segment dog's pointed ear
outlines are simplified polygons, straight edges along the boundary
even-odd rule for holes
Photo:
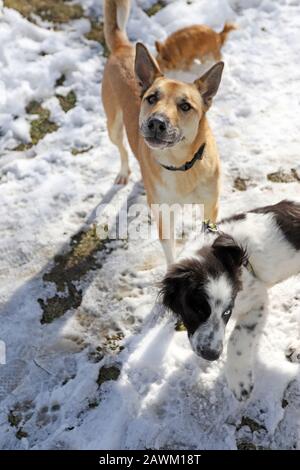
[[[215,96],[218,90],[221,79],[224,66],[224,62],[220,61],[212,67],[202,76],[198,79],[194,81],[194,83],[198,89],[202,97],[206,110],[208,110],[212,102],[213,97]]]
[[[231,271],[235,267],[239,267],[246,262],[247,258],[246,251],[235,242],[233,238],[226,234],[222,234],[216,238],[212,246],[213,251],[216,256],[222,263],[226,267]]]
[[[160,53],[162,48],[162,44],[158,41],[155,41],[155,46],[158,53]]]
[[[142,94],[150,87],[156,78],[163,75],[159,68],[158,64],[155,60],[151,55],[145,46],[141,43],[137,43],[136,45],[135,68],[135,72],[137,80],[140,86],[141,86]]]

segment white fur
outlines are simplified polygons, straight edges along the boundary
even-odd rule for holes
[[[209,302],[212,309],[213,310],[217,308],[218,310],[223,309],[222,312],[227,308],[232,295],[232,287],[226,275],[223,274],[217,278],[209,278],[207,283],[205,286],[205,290],[208,297]]]
[[[253,356],[265,317],[268,295],[267,289],[289,277],[300,273],[300,251],[295,249],[288,241],[278,226],[273,214],[248,213],[244,219],[225,222],[219,226],[219,231],[231,235],[238,244],[247,250],[250,262],[254,270],[255,275],[243,266],[242,271],[242,289],[236,296],[232,317],[236,319],[236,323],[228,344],[227,362],[225,367],[228,384],[238,399],[246,399],[253,388],[252,368],[253,364]],[[212,312],[210,318],[196,330],[190,339],[192,347],[195,352],[199,351],[209,341],[210,348],[216,348],[220,340],[223,340],[225,327],[221,319],[222,314],[231,299],[231,286],[225,276],[221,276],[216,279],[209,279],[206,288],[207,293]],[[300,340],[291,345],[286,354],[289,360],[293,362],[300,362]],[[188,254],[195,257],[199,260],[199,255],[195,254],[195,250],[199,250],[195,239],[185,250],[184,257]],[[208,233],[202,242],[203,245],[211,245],[218,234]]]
[[[223,312],[227,310],[230,305],[232,296],[232,287],[226,275],[223,274],[217,278],[210,278],[205,286],[206,293],[211,310],[211,314],[205,323],[200,326],[190,338],[190,341],[192,348],[195,352],[208,349],[220,352],[221,354],[225,331],[225,325],[222,316]]]
[[[202,355],[205,350],[209,349],[217,352],[221,354],[223,348],[223,344],[225,329],[223,322],[220,322],[217,314],[211,314],[208,320],[196,330],[194,334],[189,338],[193,351],[198,354]]]
[[[295,249],[286,239],[277,224],[273,214],[247,213],[245,219],[226,222],[226,221],[218,226],[219,229],[217,233],[210,232],[204,236],[197,236],[187,243],[179,259],[192,256],[199,259],[195,252],[205,245],[211,245],[219,234],[218,232],[223,232],[233,237],[238,244],[247,250],[248,256],[257,278],[268,287],[272,286],[294,275],[300,274],[300,251]]]
[[[265,305],[263,304],[259,307],[257,307],[238,319],[234,329],[229,339],[227,350],[227,361],[225,366],[225,370],[228,384],[235,395],[238,399],[248,398],[253,386],[253,377],[252,373],[254,357],[254,352],[260,336],[261,328],[264,322],[265,316]]]
[[[125,31],[130,9],[130,1],[128,0],[117,0],[117,23],[120,30]]]
[[[293,275],[297,274],[300,270],[300,252],[294,249],[292,245],[285,239],[284,235],[279,228],[273,214],[270,213],[266,214],[248,213],[245,219],[222,224],[219,229],[231,235],[237,242],[247,249],[250,261],[258,278],[262,280],[269,287],[274,285]]]

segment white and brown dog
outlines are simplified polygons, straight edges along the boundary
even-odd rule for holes
[[[236,320],[236,325],[230,337],[227,351],[226,374],[229,385],[238,399],[247,398],[252,389],[252,368],[253,354],[259,330],[263,324],[266,312],[267,298],[267,289],[291,276],[300,274],[300,203],[287,201],[282,201],[277,204],[249,211],[224,220],[220,223],[217,231],[205,233],[203,246],[199,246],[199,240],[194,240],[186,249],[190,251],[180,260],[171,266],[162,282],[162,303],[180,317],[186,327],[192,349],[198,355],[210,361],[218,359],[222,352],[226,324],[232,315]],[[300,343],[296,342],[285,354],[293,362],[300,362]]]
[[[104,70],[102,85],[102,99],[107,119],[108,132],[113,143],[118,147],[121,158],[121,168],[115,183],[123,184],[127,182],[130,172],[126,147],[124,141],[125,129],[130,147],[139,162],[149,205],[158,207],[164,204],[204,204],[204,218],[215,221],[217,217],[220,185],[220,162],[215,141],[206,118],[206,114],[219,87],[223,68],[223,62],[219,62],[193,83],[189,84],[167,78],[162,74],[156,61],[142,44],[137,44],[136,48],[129,42],[125,30],[129,9],[129,0],[105,0],[105,14],[104,29],[106,42],[111,53]],[[158,210],[154,215],[157,219],[159,234],[168,264],[173,261],[175,245],[173,228],[171,226],[171,237],[164,238],[164,219]]]

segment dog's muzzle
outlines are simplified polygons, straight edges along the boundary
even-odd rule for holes
[[[194,334],[192,335],[188,335],[191,346],[194,352],[200,357],[206,360],[210,361],[214,361],[218,359],[221,355],[223,350],[223,342],[220,340],[215,342],[215,345],[212,345],[211,342],[205,340],[199,341],[199,336]]]
[[[199,352],[196,353],[204,359],[209,361],[213,361],[217,360],[220,356],[222,352],[222,348],[221,350],[207,349],[199,349]]]
[[[153,114],[146,120],[142,124],[140,128],[141,133],[145,139],[146,143],[151,147],[156,148],[164,148],[172,146],[178,143],[181,139],[181,135],[180,131],[176,128],[172,126],[168,118],[162,114]]]

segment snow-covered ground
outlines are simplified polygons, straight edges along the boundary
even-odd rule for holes
[[[173,318],[164,315],[156,301],[157,283],[165,270],[161,248],[157,241],[113,241],[102,247],[93,230],[96,208],[102,202],[144,201],[137,162],[132,158],[132,176],[127,188],[112,187],[119,165],[118,153],[108,139],[99,91],[105,59],[101,45],[85,38],[91,24],[84,17],[54,29],[39,19],[37,27],[14,10],[3,7],[0,11],[0,289],[1,322],[0,339],[6,346],[6,364],[0,365],[0,447],[6,449],[182,449],[289,448],[300,448],[300,389],[299,366],[289,363],[284,356],[285,347],[299,334],[297,321],[300,316],[300,292],[299,277],[288,280],[270,291],[270,311],[257,354],[254,391],[247,403],[239,404],[226,385],[223,370],[225,357],[209,365],[192,354],[185,332],[175,331]],[[155,41],[180,27],[195,23],[205,23],[219,31],[229,19],[240,27],[231,34],[223,50],[225,70],[219,93],[209,114],[223,164],[223,188],[221,202],[221,216],[288,198],[300,199],[300,136],[300,73],[299,64],[300,24],[300,0],[174,0],[151,18],[142,11],[155,3],[151,0],[135,0],[130,17],[128,33],[132,41],[141,40],[152,48]],[[23,151],[13,149],[30,141],[30,121],[36,117],[24,109],[33,99],[43,104],[59,129],[48,134],[36,145]],[[76,106],[66,113],[61,108],[56,94],[66,95],[71,89],[77,94]],[[80,0],[88,14],[101,15],[101,0]],[[266,176],[281,170],[292,182],[272,182]],[[61,85],[56,83],[63,73],[67,77]]]

